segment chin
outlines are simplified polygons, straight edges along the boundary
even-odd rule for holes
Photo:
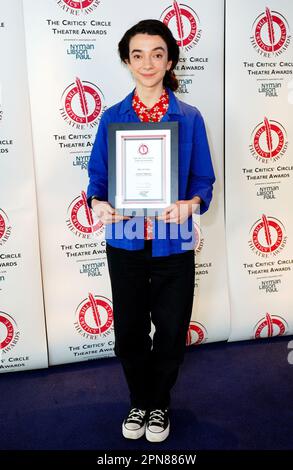
[[[153,79],[141,80],[140,83],[145,87],[152,87],[156,86],[162,82],[163,81],[163,77],[162,79],[155,78],[157,79]]]

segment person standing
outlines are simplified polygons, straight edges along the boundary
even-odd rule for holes
[[[161,442],[168,437],[170,429],[170,392],[177,379],[180,366],[183,361],[187,334],[193,305],[195,268],[194,261],[194,235],[192,215],[198,208],[201,214],[207,211],[211,201],[215,178],[203,119],[198,109],[177,99],[174,93],[179,85],[174,71],[179,59],[179,47],[169,28],[161,21],[151,19],[141,21],[126,31],[119,44],[119,51],[122,62],[127,65],[135,82],[135,89],[120,102],[106,110],[102,116],[88,166],[89,180],[87,195],[89,205],[106,227],[106,251],[112,290],[115,340],[115,353],[121,362],[130,392],[130,410],[122,424],[123,437],[136,440],[145,434],[149,442]],[[128,237],[127,226],[130,218],[119,214],[108,202],[108,127],[109,123],[155,122],[178,121],[179,131],[178,180],[179,199],[164,209],[161,215],[155,218],[134,218],[140,228],[134,237]],[[151,340],[151,321],[156,329]]]

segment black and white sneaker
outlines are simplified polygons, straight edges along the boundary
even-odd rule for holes
[[[170,429],[170,423],[169,418],[168,409],[162,410],[164,409],[156,409],[150,411],[146,427],[146,439],[151,442],[162,442],[168,437]]]
[[[146,411],[138,408],[131,408],[128,415],[124,420],[122,426],[122,432],[124,437],[130,439],[138,439],[144,435],[146,426]]]

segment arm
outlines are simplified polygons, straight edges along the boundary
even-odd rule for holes
[[[185,200],[180,200],[166,208],[158,219],[170,222],[182,224],[195,212],[199,209],[201,214],[207,211],[212,197],[213,184],[215,179],[204,122],[199,111],[194,120],[192,155],[191,156],[189,176]]]
[[[107,130],[108,120],[105,112],[101,119],[92,150],[88,166],[89,184],[87,190],[88,203],[91,207],[90,197],[95,196],[102,201],[107,201],[108,197],[108,165],[107,134]]]
[[[191,199],[195,196],[199,196],[201,200],[200,213],[202,214],[208,210],[212,197],[213,185],[215,181],[215,177],[210,153],[204,121],[200,113],[199,112],[195,119],[193,134],[193,148],[190,166],[190,172],[187,190],[187,199]]]
[[[129,217],[124,217],[116,213],[115,209],[111,206],[107,200],[108,198],[108,129],[107,131],[108,123],[107,113],[104,113],[100,122],[98,131],[95,140],[88,167],[89,181],[87,192],[87,198],[88,204],[93,210],[98,218],[105,224],[121,221]]]

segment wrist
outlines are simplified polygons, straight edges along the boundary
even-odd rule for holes
[[[199,196],[195,196],[190,200],[192,204],[200,204],[201,202],[201,198]]]
[[[198,213],[201,201],[201,198],[199,196],[195,196],[190,200],[191,206],[191,214]]]
[[[99,202],[99,200],[98,196],[94,195],[89,198],[88,199],[88,204],[90,208],[93,208],[94,205]]]

